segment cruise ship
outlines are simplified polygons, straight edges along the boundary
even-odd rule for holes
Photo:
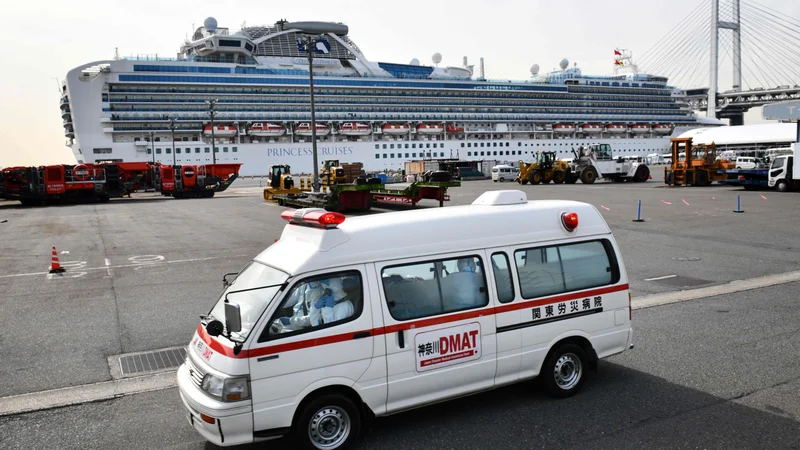
[[[559,157],[569,158],[577,145],[608,142],[617,156],[642,156],[667,150],[670,137],[696,127],[723,125],[720,121],[696,115],[687,104],[684,91],[668,85],[668,78],[640,73],[627,50],[614,50],[613,74],[602,76],[586,75],[564,58],[553,72],[542,74],[534,63],[529,80],[486,80],[482,58],[476,75],[474,65],[440,66],[442,55],[434,53],[431,65],[422,65],[416,58],[408,64],[369,61],[349,36],[349,27],[340,23],[279,21],[270,26],[245,26],[234,34],[210,17],[186,40],[175,58],[142,56],[91,62],[70,70],[62,84],[61,111],[66,139],[78,162],[145,161],[169,164],[242,163],[241,175],[266,175],[270,164],[290,164],[294,173],[313,173],[309,64],[312,68],[318,160],[336,159],[345,162],[361,162],[367,171],[400,171],[407,160],[454,159],[481,161],[529,161],[538,150],[555,151]]]

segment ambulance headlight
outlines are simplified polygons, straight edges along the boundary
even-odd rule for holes
[[[223,401],[231,402],[243,400],[250,398],[249,385],[249,381],[247,377],[237,377],[235,378],[227,378],[224,383],[223,390]]]
[[[222,395],[224,383],[224,379],[218,377],[211,374],[206,374],[203,379],[201,386],[202,389],[212,396],[222,399]]]
[[[221,378],[208,373],[203,379],[201,388],[210,395],[224,402],[233,402],[248,399],[250,398],[249,385],[249,379],[245,377]]]

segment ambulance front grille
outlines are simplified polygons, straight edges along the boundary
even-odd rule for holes
[[[186,357],[186,364],[189,371],[189,374],[192,380],[197,387],[201,387],[203,379],[205,374],[200,371],[192,362],[190,357]]]

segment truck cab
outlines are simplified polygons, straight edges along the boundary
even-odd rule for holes
[[[797,143],[791,145],[792,154],[788,155],[780,155],[775,157],[772,161],[769,170],[768,186],[775,189],[780,192],[785,192],[791,190],[797,190],[800,185],[800,179],[798,179],[800,172],[798,165]]]

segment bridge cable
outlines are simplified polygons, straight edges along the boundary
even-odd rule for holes
[[[642,54],[643,56],[640,60],[641,63],[648,59],[651,54],[650,52],[655,49],[663,49],[664,46],[659,47],[665,39],[681,35],[674,32],[679,28],[685,27],[687,24],[687,19],[690,18],[698,17],[697,11],[705,6],[709,6],[707,0],[701,0],[697,6],[686,16],[678,22],[678,24],[674,27],[652,46]],[[654,53],[658,55],[658,52]]]
[[[770,24],[779,26],[786,29],[791,32],[791,33],[784,36],[800,42],[800,38],[798,35],[800,30],[787,26],[779,22],[772,21],[767,17],[757,15],[759,11],[760,12],[769,16],[780,19],[779,17],[773,14],[756,7],[749,6],[756,11],[756,15],[765,20],[771,23]],[[745,12],[748,8],[745,8]]]
[[[782,20],[790,25],[798,27],[799,32],[800,30],[800,19],[795,18],[783,12],[778,11],[765,5],[755,1],[749,0],[747,1],[749,7],[751,3],[759,6],[762,8],[758,8],[766,14],[775,13],[772,16],[779,20]]]
[[[762,46],[761,38],[756,37],[756,35],[752,35],[748,41],[748,44],[752,44],[758,52],[755,53],[758,60],[762,62],[764,66],[770,68],[771,70],[776,76],[785,77],[786,75],[780,65],[770,65],[764,56],[768,53]],[[779,86],[781,82],[776,82],[771,73],[768,70],[765,74],[765,78],[769,78],[775,87]],[[786,78],[790,79],[793,77],[789,76]],[[767,88],[767,86],[763,86],[761,87]]]
[[[800,57],[796,56],[800,53],[800,46],[787,48],[783,46],[787,43],[780,41],[780,35],[776,35],[773,30],[762,25],[752,25],[747,22],[742,22],[742,29],[750,34],[760,34],[771,46],[768,48],[774,50],[775,54],[785,62],[791,63],[783,67],[791,72],[788,80],[793,80],[795,76],[800,81],[800,70],[797,69],[800,67]]]
[[[685,74],[694,66],[695,68],[701,65],[706,53],[703,49],[704,43],[709,41],[706,37],[710,35],[710,24],[706,24],[708,25],[703,29],[690,36],[690,45],[684,47],[678,52],[681,53],[691,55],[682,65],[683,68],[671,74],[676,83],[680,81]],[[699,59],[697,63],[694,62]]]
[[[684,44],[687,39],[692,35],[692,31],[703,22],[703,15],[696,15],[687,21],[682,21],[679,32],[672,32],[668,35],[669,39],[660,46],[656,52],[652,53],[646,53],[644,57],[639,59],[639,63],[644,66],[648,66],[654,68],[662,68],[665,64],[669,65],[673,56],[673,49]]]
[[[666,72],[674,75],[674,72],[667,72],[677,70],[675,67],[680,67],[682,64],[676,64],[675,58],[683,58],[687,49],[693,49],[700,45],[697,38],[697,34],[704,35],[710,28],[710,22],[705,27],[698,30],[694,29],[686,33],[681,41],[676,45],[653,66],[654,73],[659,73]],[[701,25],[699,21],[697,25]]]

